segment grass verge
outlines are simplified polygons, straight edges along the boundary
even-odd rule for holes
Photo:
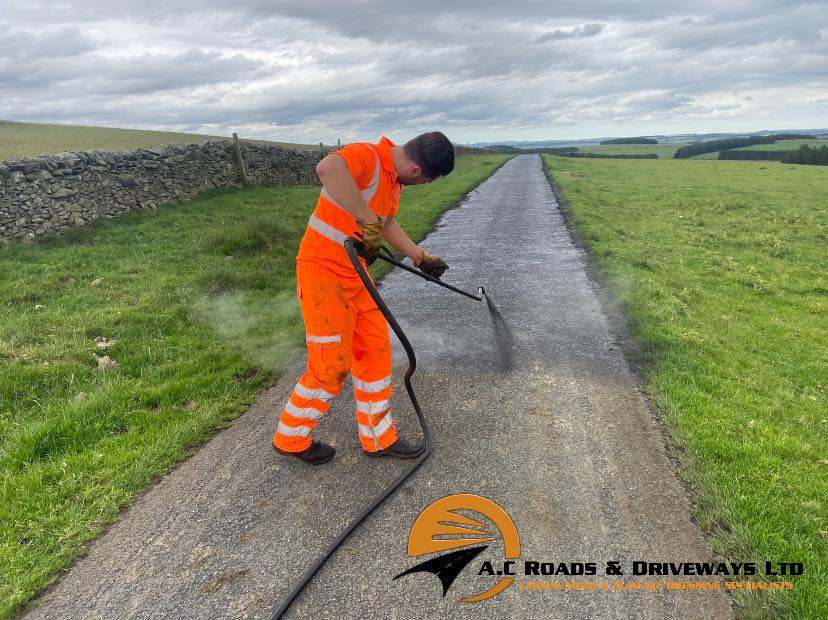
[[[739,562],[803,562],[806,574],[794,579],[794,591],[735,593],[743,617],[828,618],[826,579],[828,495],[828,400],[826,394],[828,335],[828,252],[828,215],[824,204],[828,170],[813,167],[746,162],[578,160],[545,156],[546,164],[566,197],[572,221],[593,254],[614,295],[624,306],[641,350],[646,388],[681,448],[682,475],[695,487],[698,522],[710,533],[713,546],[724,559]]]
[[[0,618],[8,618],[82,551],[82,545],[99,533],[139,491],[188,455],[211,434],[244,411],[259,390],[275,381],[281,368],[303,342],[301,318],[295,298],[294,256],[319,189],[315,187],[259,187],[211,192],[193,201],[150,212],[135,212],[34,245],[0,249],[0,295],[3,317],[0,327]],[[459,157],[454,174],[433,184],[405,190],[398,219],[415,240],[423,237],[438,215],[493,172],[508,157],[491,155]],[[113,360],[118,364],[101,371],[97,357]]]

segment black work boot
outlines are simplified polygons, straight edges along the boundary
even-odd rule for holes
[[[385,456],[406,459],[412,459],[421,455],[425,449],[424,445],[415,445],[402,438],[398,438],[395,442],[383,450],[371,452],[365,452],[369,457],[376,458]]]
[[[331,446],[327,444],[313,440],[311,446],[303,451],[299,452],[289,452],[281,450],[273,444],[274,450],[285,455],[295,457],[310,464],[317,465],[325,463],[331,460],[335,454],[335,449]]]

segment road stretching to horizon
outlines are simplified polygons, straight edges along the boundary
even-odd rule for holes
[[[395,269],[384,278],[380,290],[419,354],[414,384],[434,437],[433,453],[418,471],[349,538],[302,593],[287,614],[288,618],[704,618],[732,618],[731,599],[722,591],[628,590],[529,590],[521,588],[523,561],[597,564],[596,577],[532,577],[554,581],[663,583],[668,578],[631,576],[632,562],[701,562],[714,560],[702,533],[691,519],[691,501],[667,454],[664,433],[626,359],[601,302],[600,285],[589,279],[585,253],[573,243],[536,154],[514,157],[441,220],[422,245],[452,265],[443,280],[470,290],[483,284],[505,321],[496,324],[486,306]],[[260,395],[250,410],[142,496],[38,602],[25,618],[266,618],[320,552],[409,462],[363,457],[358,443],[349,383],[314,435],[338,448],[335,460],[317,468],[273,453],[270,442],[280,406],[288,396],[304,362],[298,359],[275,386]],[[456,492],[481,495],[499,504],[513,519],[522,543],[516,584],[481,604],[460,602],[494,584],[498,578],[478,575],[482,560],[502,567],[504,551],[498,539],[463,570],[444,598],[438,577],[423,572],[391,578],[427,558],[408,558],[407,537],[417,515],[433,501]],[[395,350],[394,414],[405,437],[419,438],[419,430],[400,378],[407,362],[399,346]],[[604,566],[614,560],[626,569],[623,577],[604,577]],[[692,581],[692,577],[669,577],[671,581]]]

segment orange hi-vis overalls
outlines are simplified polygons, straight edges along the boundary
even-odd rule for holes
[[[370,452],[384,449],[396,441],[397,433],[390,411],[392,363],[389,329],[386,321],[356,273],[343,246],[345,239],[360,230],[355,218],[336,202],[323,188],[301,243],[297,259],[297,290],[306,329],[307,370],[299,379],[282,413],[273,441],[276,448],[291,452],[301,452],[311,445],[311,431],[330,407],[330,401],[339,394],[342,385],[349,372],[352,376],[359,436],[363,449]],[[349,144],[335,153],[343,158],[351,175],[372,211],[383,218],[396,214],[401,190],[391,155],[392,142],[383,136],[378,144],[362,143]]]

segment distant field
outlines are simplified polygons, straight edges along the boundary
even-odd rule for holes
[[[580,152],[588,152],[610,154],[650,154],[654,153],[658,155],[660,159],[670,159],[678,148],[684,144],[657,144],[653,145],[607,145],[585,146],[578,147]]]
[[[797,150],[801,145],[818,146],[828,145],[828,140],[784,140],[771,144],[760,144],[742,148],[735,150],[751,150],[770,151]]]
[[[820,140],[785,140],[770,144],[760,144],[733,150],[751,150],[774,151],[797,150],[801,145],[818,146],[828,145],[828,140],[824,139]],[[702,154],[688,159],[718,159],[719,151],[715,152]]]
[[[646,387],[678,444],[682,475],[694,486],[697,521],[709,532],[716,551],[728,562],[792,561],[805,563],[805,575],[794,579],[793,592],[736,593],[743,618],[828,618],[828,475],[828,358],[828,254],[828,213],[825,208],[828,168],[755,162],[660,160],[627,161],[545,157],[546,162],[567,197],[577,227],[630,318],[642,351]]]
[[[183,133],[48,124],[19,123],[0,120],[0,161],[22,157],[56,153],[64,151],[73,151],[99,149],[109,150],[126,149],[133,149],[158,145],[201,142],[213,139],[224,139],[228,137]],[[319,148],[314,146],[275,142],[276,144],[290,148]]]
[[[658,155],[660,159],[672,159],[677,149],[687,144],[675,143],[673,144],[641,145],[607,145],[585,146],[579,147],[579,151],[584,152],[611,154],[649,154],[654,153]],[[788,150],[795,150],[804,144],[815,146],[828,145],[828,140],[786,140],[770,144],[756,145],[737,150],[761,150],[765,151]],[[717,159],[719,152],[702,154],[688,159]]]
[[[690,157],[683,161],[694,160],[717,160],[719,155],[719,151],[710,153],[706,153]]]

